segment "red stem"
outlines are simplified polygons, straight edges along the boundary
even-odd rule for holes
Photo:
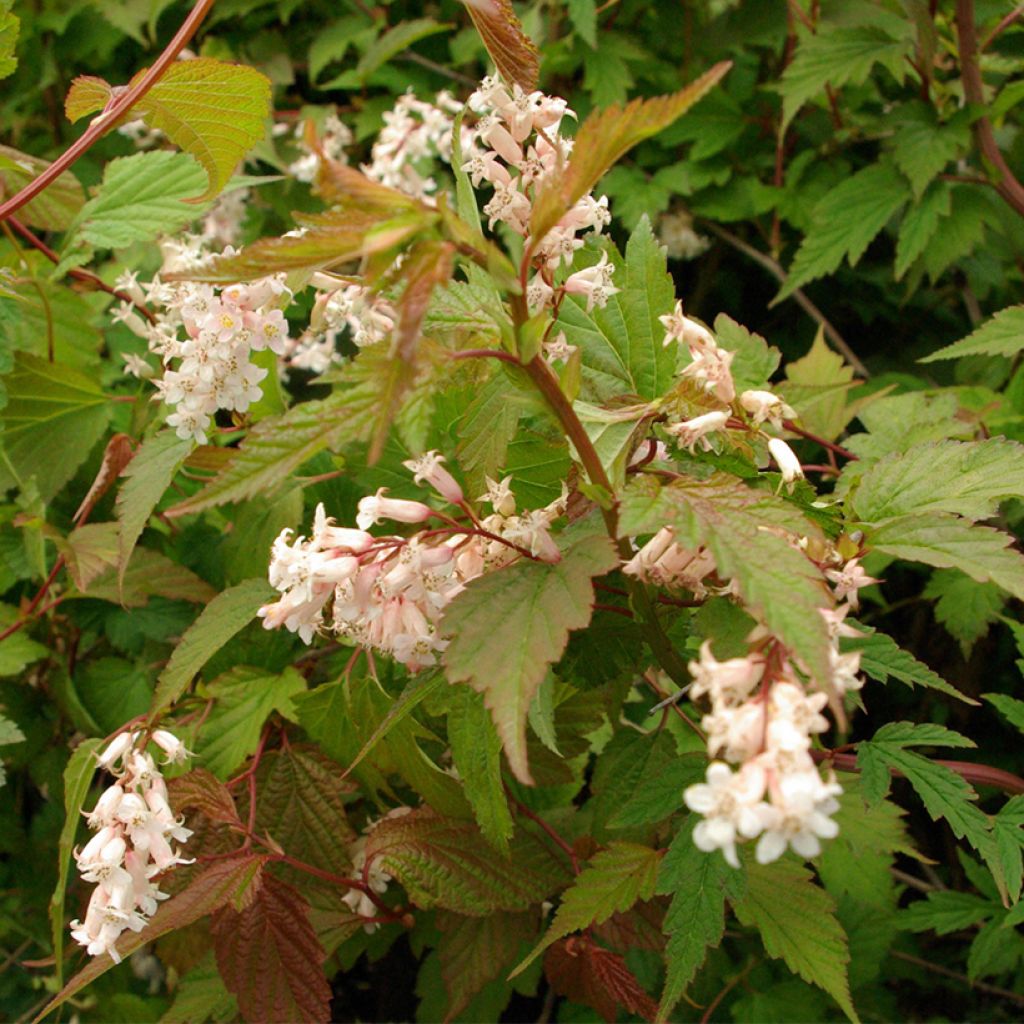
[[[38,176],[0,206],[0,223],[38,195],[70,167],[152,88],[189,42],[212,7],[215,0],[198,0],[192,10],[168,45],[136,85],[124,91],[104,112],[104,117],[94,118],[82,136]]]
[[[814,442],[826,449],[852,461],[856,461],[859,456],[839,445],[833,443],[798,426],[792,420],[784,420],[783,425],[785,429],[801,437]]]

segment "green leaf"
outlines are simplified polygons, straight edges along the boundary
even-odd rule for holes
[[[737,394],[753,389],[763,389],[768,387],[770,379],[780,365],[781,353],[776,347],[768,345],[764,338],[748,330],[725,314],[719,314],[714,321],[714,332],[719,346],[735,354],[730,367]]]
[[[27,666],[50,654],[50,648],[30,638],[23,628],[0,641],[0,677],[12,677],[20,675]],[[6,628],[18,619],[21,614],[18,609],[6,604],[0,604],[0,626]]]
[[[740,480],[723,473],[716,473],[704,480],[677,480],[663,487],[651,478],[632,484],[620,503],[620,530],[623,536],[652,533],[668,524],[675,530],[677,542],[690,549],[706,546],[714,558],[719,575],[734,580],[745,604],[761,616],[768,627],[804,661],[818,680],[830,680],[828,631],[819,610],[826,604],[819,570],[775,530],[781,529],[806,534],[811,525],[791,506],[767,492],[750,489]]]
[[[564,870],[540,841],[522,833],[512,845],[510,858],[499,857],[474,824],[442,817],[429,808],[421,808],[399,817],[385,819],[368,834],[365,848],[366,862],[376,864],[403,885],[414,904],[424,909],[436,907],[472,916],[483,916],[495,910],[522,911],[544,899],[565,880]]]
[[[950,215],[952,208],[952,192],[947,182],[942,181],[931,184],[918,202],[906,212],[901,221],[897,239],[894,274],[899,281],[909,268],[926,249],[938,230],[941,222]]]
[[[131,608],[147,605],[152,595],[197,603],[210,601],[215,595],[213,588],[189,569],[160,553],[147,548],[136,548],[122,581],[118,579],[115,564],[116,556],[112,550],[110,566],[90,583],[82,596],[104,600]]]
[[[4,378],[9,396],[7,407],[3,411],[3,430],[0,436],[7,457],[0,468],[0,486],[9,487],[35,476],[41,498],[47,502],[69,481],[101,437],[109,419],[110,407],[101,389],[83,373],[26,353],[16,353],[14,370]]]
[[[686,991],[705,959],[709,949],[718,946],[724,934],[726,893],[735,895],[737,888],[742,888],[742,876],[729,867],[722,857],[709,855],[697,849],[692,840],[693,821],[678,831],[661,864],[657,882],[657,893],[673,897],[664,920],[663,930],[669,938],[664,952],[667,972],[657,1017],[658,1021],[666,1021]]]
[[[884,725],[872,739],[858,744],[858,765],[864,773],[865,798],[872,803],[888,791],[888,773],[895,770],[906,777],[922,801],[933,821],[944,817],[958,838],[966,838],[978,849],[987,846],[990,828],[987,817],[974,803],[978,794],[961,776],[952,770],[908,749],[913,746],[974,747],[972,741],[943,727],[931,724],[915,725],[904,721]]]
[[[223,190],[240,162],[252,147],[264,137],[266,120],[271,112],[271,82],[254,68],[205,57],[190,60],[172,63],[156,83],[126,116],[142,116],[149,126],[163,132],[173,143],[193,156],[208,174],[208,187],[195,201],[211,199]],[[113,94],[110,86],[95,79],[79,78],[74,81],[66,99],[66,110],[72,120],[101,109]],[[129,87],[135,85],[147,71],[142,70],[131,80]]]
[[[227,904],[244,905],[260,886],[262,869],[268,858],[247,853],[208,866],[183,890],[161,904],[147,926],[140,932],[127,931],[117,942],[118,951],[125,960],[138,949],[179,928],[183,928]],[[66,986],[49,1002],[36,1019],[40,1020],[116,965],[108,955],[94,958],[68,982]]]
[[[932,930],[941,936],[970,927],[989,918],[999,910],[998,905],[971,893],[948,890],[929,892],[925,899],[916,901],[899,914],[900,925],[907,930],[918,932]]]
[[[863,522],[877,522],[904,515],[949,512],[974,520],[995,516],[1000,500],[1024,493],[1024,445],[1002,438],[991,438],[977,442],[942,440],[917,446],[905,452],[897,452],[882,458],[864,472],[850,500],[853,510]]]
[[[62,231],[66,230],[85,201],[84,191],[77,178],[69,171],[65,171],[42,192],[19,210],[18,217],[26,224],[49,231]],[[0,190],[5,198],[9,198],[44,171],[50,162],[6,146],[0,146]]]
[[[58,877],[57,884],[50,900],[49,911],[56,978],[58,986],[63,985],[65,920],[64,911],[67,883],[75,839],[83,808],[96,767],[96,755],[102,743],[102,739],[86,739],[76,747],[66,765],[63,773],[64,795],[64,820],[58,845],[57,861]]]
[[[858,1019],[850,997],[847,969],[849,961],[847,938],[835,915],[835,904],[825,890],[814,884],[811,873],[805,865],[786,859],[768,865],[749,864],[747,870],[747,889],[745,895],[734,902],[734,910],[742,924],[758,928],[768,956],[783,960],[792,971],[832,996],[849,1019],[855,1023]]]
[[[188,155],[160,149],[111,160],[104,168],[103,180],[96,193],[80,210],[65,242],[65,253],[83,243],[104,248],[122,248],[138,241],[149,241],[161,234],[173,234],[203,211],[194,204],[182,201],[203,191],[204,182],[203,169]]]
[[[255,617],[257,609],[276,593],[264,579],[249,579],[217,595],[203,610],[201,614],[185,633],[158,679],[151,710],[155,715],[179,698],[196,674],[211,656]]]
[[[134,548],[153,511],[192,448],[192,440],[181,440],[173,431],[165,431],[146,440],[126,468],[123,475],[125,479],[119,490],[116,501],[117,518],[120,525],[118,548],[118,579],[122,581]]]
[[[215,702],[198,735],[197,752],[203,766],[220,779],[227,779],[257,747],[265,720],[275,711],[294,718],[291,702],[293,696],[306,690],[305,680],[295,669],[289,668],[279,675],[257,668],[239,666],[210,683],[205,691]]]
[[[595,0],[567,0],[567,13],[575,31],[586,44],[593,49],[597,49],[597,10]]]
[[[212,951],[193,968],[180,978],[174,990],[172,1003],[160,1019],[160,1024],[204,1024],[208,1021],[223,1024],[238,1019],[237,1001],[228,991],[220,977]]]
[[[959,643],[965,658],[969,656],[975,642],[988,633],[990,626],[999,619],[1006,602],[1005,596],[995,584],[977,582],[955,569],[935,570],[921,594],[926,599],[938,599],[934,609],[935,618]]]
[[[880,632],[873,632],[864,636],[845,639],[841,644],[843,652],[856,651],[861,653],[861,669],[871,678],[883,683],[893,678],[905,683],[912,689],[915,684],[940,691],[967,704],[977,705],[977,701],[964,695],[935,672],[908,652],[898,646],[892,638]]]
[[[614,842],[594,856],[588,865],[576,878],[572,886],[562,894],[560,905],[550,927],[542,940],[509,976],[518,975],[551,944],[562,937],[608,920],[613,914],[629,910],[636,902],[653,897],[661,856],[658,851],[634,843]]]
[[[345,406],[337,397],[323,400],[301,403],[282,416],[262,420],[252,429],[224,468],[195,495],[177,504],[167,511],[170,516],[180,516],[230,502],[237,502],[270,492],[277,487],[305,462],[329,445],[344,424]]]
[[[788,296],[808,282],[836,271],[845,257],[851,266],[856,265],[870,243],[908,199],[909,189],[905,180],[892,164],[874,163],[838,184],[815,206],[811,229],[794,258],[787,280],[776,297],[776,302]]]
[[[894,37],[883,27],[869,25],[831,26],[823,24],[816,33],[804,35],[791,62],[783,74],[780,89],[783,96],[783,132],[804,103],[825,91],[827,84],[837,89],[849,83],[858,84],[865,82],[876,64],[882,63],[899,79],[903,79],[902,61],[911,50],[911,39]]]
[[[920,362],[930,362],[974,355],[993,355],[1013,358],[1024,348],[1024,305],[1010,306],[998,312],[968,336],[923,358]]]
[[[576,136],[572,154],[563,174],[552,176],[551,182],[541,190],[534,203],[530,224],[530,237],[539,241],[577,201],[594,187],[606,171],[634,146],[659,132],[685,113],[721,80],[731,67],[731,62],[720,62],[685,88],[672,94],[646,99],[636,99],[624,107],[613,105],[592,113],[581,126]]]
[[[505,793],[501,772],[501,742],[481,695],[465,687],[457,687],[452,690],[447,720],[447,733],[452,752],[452,761],[464,783],[465,791],[483,835],[503,856],[508,854],[508,843],[513,833],[514,824]]]
[[[11,0],[5,0],[0,5],[0,79],[5,78],[12,74],[16,68],[18,63],[15,53],[20,31],[20,19],[10,11]]]
[[[910,103],[898,108],[896,117],[892,119],[895,124],[892,153],[896,164],[909,180],[916,200],[920,198],[934,178],[952,161],[968,149],[970,142],[970,129],[966,119],[962,114],[946,124],[938,123],[934,108],[927,103]]]
[[[1024,809],[1024,797],[1019,795],[1013,797],[1002,807],[994,818],[993,825],[997,861],[1006,886],[1008,898],[1013,902],[1018,902],[1024,880]]]
[[[532,781],[527,763],[526,746],[526,723],[529,706],[551,663],[562,657],[571,630],[582,628],[589,622],[594,600],[591,579],[612,569],[618,559],[608,538],[591,532],[570,543],[557,564],[524,560],[473,581],[447,606],[440,630],[453,638],[443,657],[450,682],[465,682],[484,695],[514,775],[527,784]]]
[[[854,372],[841,357],[830,349],[825,340],[823,331],[819,330],[807,354],[800,359],[787,363],[786,376],[779,389],[784,398],[797,411],[800,424],[827,440],[836,440],[859,409],[858,403],[848,403],[847,393],[854,385]]]
[[[453,27],[449,24],[439,23],[432,18],[421,18],[402,22],[386,31],[364,52],[355,69],[355,75],[360,83],[365,83],[371,74],[395,56],[419,40],[441,32],[447,32]]]
[[[1024,733],[1024,701],[1003,694],[993,693],[982,694],[984,699],[994,706],[1012,726]]]
[[[867,532],[867,545],[875,551],[941,568],[957,568],[979,582],[992,582],[1019,598],[1024,599],[1024,557],[1011,546],[1013,539],[1009,534],[989,527],[969,524],[963,520],[940,514],[913,514],[885,521],[881,526]]]

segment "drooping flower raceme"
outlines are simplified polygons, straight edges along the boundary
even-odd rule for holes
[[[124,732],[114,739],[99,757],[99,766],[117,776],[116,782],[105,790],[86,819],[96,835],[81,849],[75,851],[76,864],[84,881],[96,883],[84,919],[71,922],[71,934],[93,957],[107,952],[116,963],[121,961],[115,942],[126,929],[140,932],[165,896],[153,878],[178,864],[189,863],[171,843],[184,843],[192,833],[170,809],[166,784],[154,758],[146,751],[139,732]],[[156,730],[150,738],[167,756],[167,763],[181,763],[190,755],[178,739],[167,730]]]
[[[561,557],[549,528],[565,511],[565,496],[544,508],[516,514],[514,498],[506,480],[492,485],[484,499],[492,504],[492,514],[470,520],[465,528],[455,525],[420,531],[408,537],[371,535],[368,530],[386,521],[418,526],[439,515],[424,502],[390,498],[384,489],[360,499],[355,527],[338,527],[318,505],[311,536],[292,539],[292,530],[284,530],[274,543],[268,579],[282,597],[258,610],[265,628],[285,627],[309,643],[317,632],[331,634],[344,642],[389,655],[413,671],[432,664],[448,645],[438,628],[443,608],[474,578],[525,556],[553,562]],[[417,482],[430,485],[444,499],[467,511],[461,488],[434,451],[405,463]],[[450,515],[439,516],[452,524]]]

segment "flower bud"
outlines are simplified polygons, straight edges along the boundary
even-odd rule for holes
[[[804,477],[803,469],[796,455],[786,442],[777,438],[773,438],[768,441],[768,448],[782,475],[783,482],[791,488],[794,481]]]
[[[461,504],[464,500],[463,491],[455,479],[441,464],[445,460],[437,451],[429,451],[416,459],[404,461],[403,466],[413,472],[415,483],[420,484],[426,481],[446,500],[453,504]]]
[[[358,504],[357,526],[364,530],[384,519],[407,523],[424,522],[433,515],[433,510],[421,502],[387,498],[383,496],[386,492],[387,488],[380,488],[376,495],[363,497]]]

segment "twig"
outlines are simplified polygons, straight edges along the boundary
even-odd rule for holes
[[[521,365],[520,360],[512,354],[499,349],[471,349],[448,353],[449,357],[453,359],[484,358],[493,358],[516,365]]]
[[[1024,14],[1024,3],[1006,15],[999,23],[980,44],[980,51],[984,52],[991,44],[999,36]]]
[[[972,980],[965,975],[959,972],[916,956],[895,950],[890,950],[889,955],[927,970],[961,982],[977,990],[1010,1000],[1019,1005],[1024,1005],[1024,995],[980,981]]]
[[[398,56],[403,59],[419,65],[433,72],[475,89],[479,84],[478,80],[459,72],[455,71],[433,61],[411,50],[406,50]]]
[[[783,425],[785,429],[805,439],[815,442],[827,450],[855,462],[859,457],[854,453],[807,430],[798,426],[792,420],[784,420]]]
[[[94,273],[78,268],[74,268],[69,271],[69,276],[117,298],[130,303],[152,324],[156,324],[156,316],[142,303],[138,303],[125,292],[110,286]],[[57,253],[20,221],[12,215],[6,219],[13,230],[56,265],[61,261]]]
[[[861,377],[870,377],[870,372],[838,331],[806,294],[798,287],[790,295],[805,312],[821,326],[826,336],[833,345],[844,357]],[[770,256],[753,247],[731,232],[712,221],[700,217],[696,219],[705,227],[724,241],[760,265],[782,284],[787,283],[788,275],[779,263]]]
[[[973,0],[957,0],[956,17],[959,56],[964,97],[968,103],[983,106],[985,102],[984,89],[979,62],[979,49],[976,32]],[[996,142],[992,125],[987,116],[980,116],[973,123],[973,131],[981,152],[1000,177],[994,182],[996,189],[1005,201],[1020,215],[1024,217],[1024,186],[1016,178],[1007,164]]]
[[[729,980],[708,1006],[701,1018],[701,1024],[708,1024],[714,1011],[729,992],[745,978],[759,961],[757,958],[752,958],[750,962],[737,974]]]
[[[580,873],[579,861],[574,849],[555,829],[527,806],[517,799],[506,784],[505,787],[506,793],[518,812],[539,826],[569,858],[575,875]]]
[[[70,167],[152,88],[189,42],[210,10],[216,0],[198,0],[192,10],[168,45],[135,86],[128,88],[99,116],[94,118],[83,135],[39,175],[0,206],[0,221],[5,220],[38,195]]]

